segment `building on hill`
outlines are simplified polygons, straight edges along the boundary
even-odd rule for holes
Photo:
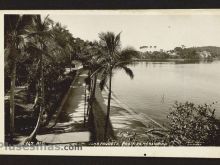
[[[211,53],[207,51],[200,51],[202,52],[198,52],[200,57],[203,58],[208,58],[212,57]]]

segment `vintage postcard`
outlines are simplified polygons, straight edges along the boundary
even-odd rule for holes
[[[133,156],[160,157],[220,157],[220,16],[220,10],[188,10],[68,10],[2,11],[0,16],[1,72],[2,79],[0,85],[1,90],[0,139],[0,154],[27,155],[50,155]]]

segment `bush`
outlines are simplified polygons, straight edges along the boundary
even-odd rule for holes
[[[206,105],[208,104],[200,105],[196,105],[193,103],[185,102],[187,103],[180,103],[176,102],[174,106],[171,108],[172,112],[168,115],[169,123],[169,128],[167,140],[168,145],[185,145],[183,146],[190,145],[217,145],[217,141],[219,136],[219,122],[215,117],[215,109],[212,108],[212,105]]]

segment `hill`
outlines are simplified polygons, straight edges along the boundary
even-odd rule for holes
[[[220,47],[212,46],[204,46],[202,47],[193,47],[197,50],[196,51],[200,52],[204,51],[211,52],[209,53],[213,56],[211,57],[220,57]]]
[[[176,47],[172,50],[166,51],[163,50],[159,51],[153,51],[140,52],[140,55],[142,59],[205,59],[220,58],[220,47],[212,46],[203,46],[201,47],[187,47],[189,48],[183,47]]]

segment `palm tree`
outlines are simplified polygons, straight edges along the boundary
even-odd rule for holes
[[[6,15],[5,18],[5,55],[7,60],[6,64],[5,62],[6,67],[9,67],[11,78],[10,97],[10,135],[11,141],[13,140],[14,132],[14,120],[15,102],[14,95],[15,97],[15,92],[16,70],[16,66],[17,62],[22,55],[23,54],[25,42],[24,37],[25,32],[24,31],[24,26],[26,22],[27,24],[27,16],[26,19],[22,19],[25,17],[22,15]]]
[[[112,32],[107,32],[105,33],[99,33],[100,43],[105,51],[105,53],[101,54],[101,57],[105,59],[104,67],[101,78],[100,86],[103,90],[104,85],[107,81],[107,79],[109,79],[108,84],[108,97],[107,110],[105,126],[104,138],[107,140],[108,130],[110,112],[112,88],[112,82],[113,70],[116,69],[123,69],[131,78],[135,77],[131,69],[126,66],[132,63],[134,58],[138,58],[139,56],[138,52],[132,48],[127,48],[123,50],[121,50],[120,37],[120,33],[116,35]]]
[[[181,48],[184,49],[187,47],[185,45],[181,45]]]
[[[66,28],[67,27],[63,27],[60,23],[56,23],[54,26],[52,23],[52,30],[54,34],[54,39],[57,44],[57,45],[66,57],[66,58],[63,59],[69,62],[66,63],[70,62],[69,63],[70,73],[72,69],[72,56],[74,49],[73,51],[73,47],[74,46],[70,45],[74,43],[74,40],[71,34]]]
[[[42,117],[43,114],[45,110],[45,92],[44,73],[44,56],[50,56],[47,51],[47,40],[52,37],[51,30],[50,32],[49,25],[50,25],[52,21],[46,16],[44,20],[42,21],[40,15],[36,15],[33,19],[32,25],[31,25],[25,28],[28,34],[28,38],[30,39],[29,48],[30,48],[39,54],[39,58],[38,56],[39,61],[40,79],[37,84],[37,90],[38,88],[37,97],[35,100],[35,104],[40,104],[40,109],[37,122],[35,128],[32,132],[29,137],[24,140],[23,143],[26,143],[32,141],[36,141],[36,135],[41,125]]]
[[[89,102],[87,110],[87,115],[92,109],[92,104],[95,98],[96,85],[97,83],[98,74],[102,71],[103,67],[103,60],[102,58],[98,58],[101,53],[102,55],[102,51],[100,45],[95,41],[94,43],[90,43],[91,47],[87,49],[87,51],[84,56],[82,55],[80,60],[81,60],[84,66],[84,68],[89,70],[88,77],[85,79],[86,83],[89,87],[90,94],[89,98]]]

